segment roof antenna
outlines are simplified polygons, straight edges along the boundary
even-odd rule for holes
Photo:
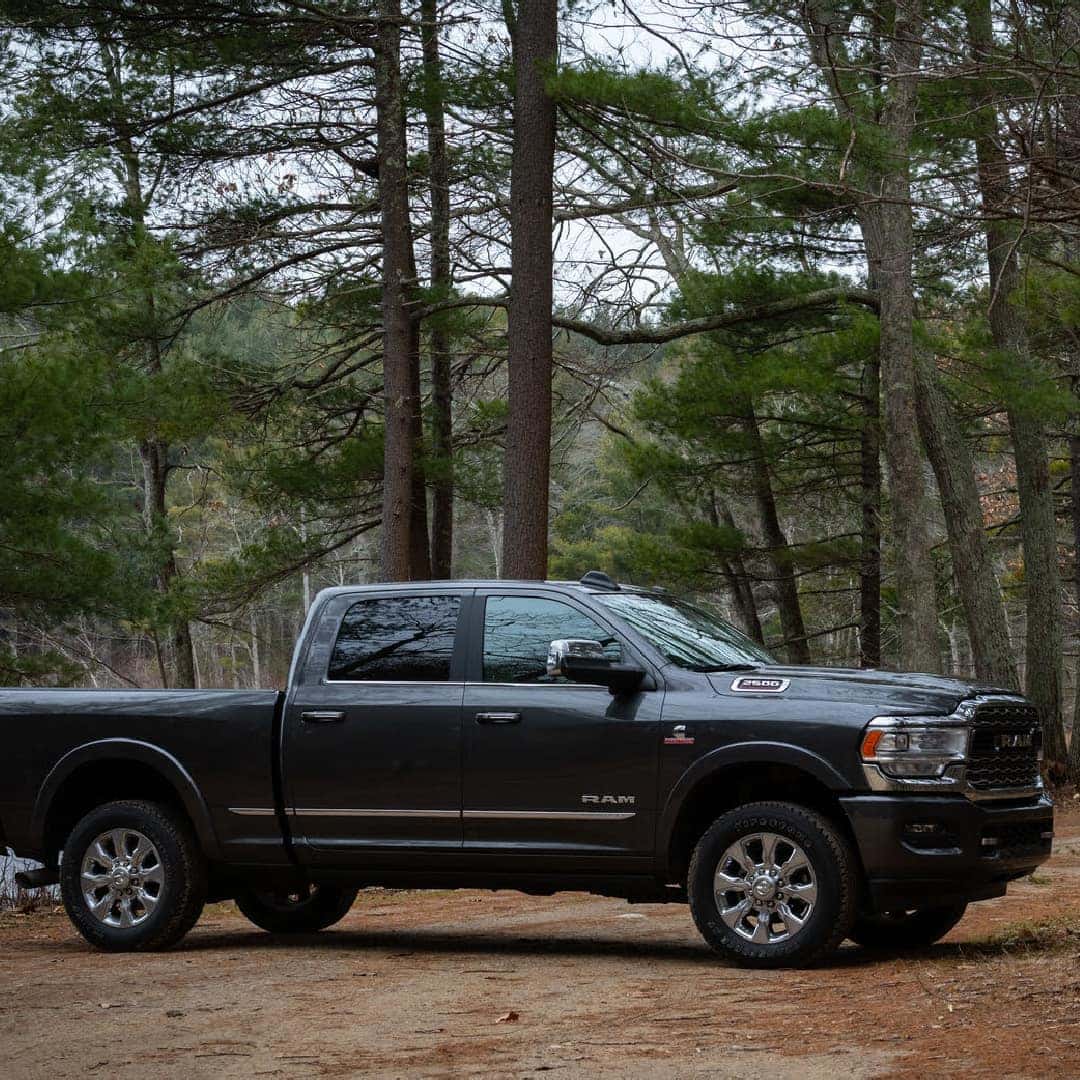
[[[593,570],[584,574],[580,580],[580,584],[605,591],[619,591],[620,587],[609,575],[601,571]]]

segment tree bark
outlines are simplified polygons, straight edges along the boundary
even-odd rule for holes
[[[168,444],[156,439],[143,439],[138,446],[142,467],[142,510],[144,527],[148,536],[155,537],[161,529],[167,529]],[[174,670],[173,686],[191,688],[197,687],[192,636],[188,622],[182,619],[173,623],[169,634]],[[174,546],[169,542],[157,570],[157,591],[163,596],[167,595],[179,573]],[[168,689],[167,667],[161,664],[162,685]]]
[[[720,560],[721,571],[724,576],[738,611],[743,630],[757,643],[764,646],[764,636],[750,579],[741,552],[736,552],[729,558]],[[710,519],[715,528],[722,524],[733,532],[738,531],[729,506],[720,500],[714,492],[709,504]]]
[[[976,677],[985,682],[1009,689],[1019,689],[1019,681],[1008,632],[1005,611],[987,536],[969,447],[931,361],[921,357],[917,361],[917,396],[919,429],[937,481],[950,544],[951,560],[962,602]]]
[[[413,467],[410,506],[409,546],[410,550],[410,576],[412,580],[427,580],[431,578],[430,546],[428,529],[427,487],[423,455],[424,437],[420,361],[420,327],[418,319],[410,318],[410,340],[411,438],[413,450]],[[414,251],[411,241],[409,245],[411,281],[417,280]]]
[[[1074,412],[1067,430],[1070,461],[1071,536],[1073,549],[1072,584],[1078,622],[1076,640],[1080,647],[1080,412]],[[1061,126],[1055,131],[1056,159],[1072,163],[1065,182],[1080,179],[1080,91],[1075,91],[1063,101]],[[1080,790],[1080,654],[1074,672],[1075,683],[1073,716],[1068,755],[1068,780]],[[1080,327],[1072,327],[1067,354],[1066,370],[1073,395],[1080,400]],[[1075,222],[1066,234],[1063,253],[1065,264],[1080,272],[1080,222]],[[1062,26],[1073,42],[1080,40],[1080,11],[1073,5],[1062,9]]]
[[[552,219],[556,107],[546,88],[546,79],[555,63],[557,47],[557,0],[527,0],[510,20],[515,74],[514,117],[510,200],[512,282],[508,318],[508,411],[504,465],[504,521],[502,575],[512,578],[543,579],[547,573],[550,453],[552,418]]]
[[[787,656],[790,662],[796,664],[809,664],[811,659],[801,607],[792,550],[780,523],[767,459],[756,416],[751,402],[745,401],[741,425],[749,441],[751,481],[775,582],[775,592]]]
[[[179,574],[174,536],[170,533],[167,516],[167,487],[170,469],[168,443],[153,434],[140,441],[139,452],[142,469],[141,497],[144,526],[148,537],[160,535],[166,542],[163,556],[157,568],[155,587],[160,596],[166,597]],[[143,190],[141,161],[125,121],[118,115],[116,125],[128,220],[133,242],[139,246],[146,241],[147,202]],[[174,670],[173,686],[193,688],[198,685],[191,629],[187,619],[174,619],[169,631]],[[163,372],[164,360],[157,325],[157,300],[152,286],[147,284],[141,290],[147,327],[145,371],[152,379]],[[112,44],[100,36],[98,42],[103,67],[113,102],[120,112],[124,106],[124,82],[119,59]],[[169,685],[167,669],[163,661],[159,640],[155,637],[163,688]]]
[[[1062,719],[1064,687],[1063,650],[1063,617],[1055,517],[1045,435],[1038,420],[1010,408],[1008,413],[1016,461],[1027,599],[1025,660],[1026,666],[1025,693],[1039,708],[1043,719],[1045,756],[1051,769],[1065,767],[1066,749]]]
[[[941,663],[932,554],[927,525],[927,496],[916,426],[914,357],[913,230],[909,158],[917,104],[918,74],[922,54],[923,0],[896,0],[890,32],[878,51],[881,57],[880,86],[884,104],[876,121],[886,144],[884,160],[865,159],[859,150],[855,158],[861,188],[877,194],[860,198],[856,210],[867,253],[869,279],[878,292],[880,326],[879,355],[883,397],[885,458],[888,472],[900,644],[900,666],[910,670],[938,671]],[[851,96],[845,88],[855,67],[846,56],[842,36],[850,26],[851,15],[824,0],[809,0],[804,9],[810,50],[830,89],[836,111],[856,125],[866,120],[852,103],[864,96],[857,86]]]
[[[400,0],[380,0],[375,65],[379,193],[382,234],[382,295],[381,299],[385,424],[381,558],[381,575],[386,581],[409,580],[413,574],[412,524],[415,465],[415,418],[418,410],[414,347],[415,337],[408,307],[413,262],[407,185],[406,122],[400,67]]]
[[[426,113],[431,211],[431,258],[430,275],[432,291],[437,299],[449,298],[453,287],[452,266],[450,252],[450,184],[438,26],[438,0],[421,0],[422,44],[425,72],[424,108]],[[449,579],[452,575],[454,493],[452,389],[451,380],[452,354],[449,337],[442,319],[437,316],[432,324],[429,338],[432,392],[431,448],[438,469],[432,483],[431,572],[436,579]]]
[[[1055,511],[1043,420],[1013,403],[1007,411],[1016,464],[1027,597],[1025,687],[1027,695],[1039,708],[1043,719],[1045,756],[1052,771],[1064,771],[1067,756],[1062,718],[1064,689],[1063,646],[1063,617]],[[991,90],[976,90],[974,124],[979,188],[986,225],[986,247],[990,294],[988,318],[995,347],[1011,356],[1018,373],[1029,372],[1037,378],[1037,364],[1030,349],[1022,312],[1011,300],[1020,283],[1014,231],[1000,214],[1009,204],[1009,163],[998,141],[998,116]],[[990,65],[995,61],[989,0],[970,0],[966,13],[970,48],[975,62]]]
[[[1078,614],[1080,614],[1080,416],[1073,416],[1069,441],[1070,459],[1070,484],[1072,536],[1074,556],[1073,561],[1073,589]],[[1068,775],[1071,782],[1080,790],[1080,659],[1078,659],[1076,675],[1075,700],[1068,758]],[[1080,351],[1072,357],[1073,364],[1072,387],[1074,395],[1080,396]]]
[[[898,0],[887,56],[886,96],[880,123],[888,146],[880,177],[880,198],[861,205],[860,221],[867,247],[871,277],[880,299],[880,364],[884,398],[884,447],[889,474],[900,645],[900,667],[911,670],[936,671],[941,667],[932,553],[927,526],[927,496],[917,429],[915,398],[913,236],[909,160],[917,99],[923,12],[921,0]]]
[[[881,513],[882,491],[880,461],[881,443],[880,390],[880,361],[876,355],[867,359],[863,369],[862,402],[862,426],[860,434],[860,469],[861,525],[859,581],[860,608],[859,625],[860,665],[865,668],[876,668],[881,666]]]

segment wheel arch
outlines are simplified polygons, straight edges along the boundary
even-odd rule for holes
[[[683,884],[694,847],[711,823],[723,812],[755,801],[784,801],[802,805],[824,814],[850,842],[857,861],[860,855],[851,826],[837,796],[849,788],[842,776],[826,762],[806,750],[784,744],[748,743],[723,748],[701,759],[682,776],[668,798],[658,823],[658,851],[661,875],[665,880]]]
[[[210,813],[195,781],[175,757],[160,747],[137,740],[117,738],[91,742],[73,749],[56,764],[43,781],[35,802],[31,823],[34,846],[43,853],[47,864],[54,864],[64,840],[79,819],[96,806],[121,799],[139,798],[172,805],[186,816],[194,830],[205,855],[212,859],[219,855],[219,848]]]

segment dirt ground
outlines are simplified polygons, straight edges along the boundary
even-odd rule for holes
[[[254,929],[229,904],[212,907],[181,948],[167,954],[115,957],[90,951],[58,912],[0,916],[0,1075],[9,1080],[27,1077],[441,1076],[530,1077],[734,1077],[756,1080],[885,1077],[1080,1077],[1080,815],[1072,805],[1059,820],[1054,860],[1002,899],[976,905],[943,944],[906,958],[874,956],[849,944],[831,966],[813,971],[751,972],[725,966],[704,948],[682,906],[638,906],[576,894],[538,900],[513,894],[365,892],[343,924],[323,934],[285,940]]]

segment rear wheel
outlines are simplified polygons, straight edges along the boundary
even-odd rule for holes
[[[236,897],[237,908],[254,924],[271,933],[302,933],[323,930],[339,922],[350,911],[359,889],[341,886],[308,884],[292,890],[269,891],[245,890]]]
[[[720,954],[745,966],[758,967],[805,966],[833,952],[848,934],[854,919],[857,888],[855,861],[849,844],[823,815],[792,803],[755,803],[729,811],[716,820],[700,840],[693,854],[688,877],[688,894],[693,917],[706,942]]]
[[[885,912],[857,918],[849,935],[852,940],[866,948],[877,949],[894,949],[915,948],[936,943],[960,922],[965,913],[967,904],[960,904]]]
[[[206,864],[186,817],[172,807],[144,801],[119,801],[103,805],[88,813],[76,826],[65,842],[60,870],[61,895],[67,914],[81,935],[92,945],[111,951],[148,951],[166,949],[180,940],[196,923],[204,906],[206,894]]]

